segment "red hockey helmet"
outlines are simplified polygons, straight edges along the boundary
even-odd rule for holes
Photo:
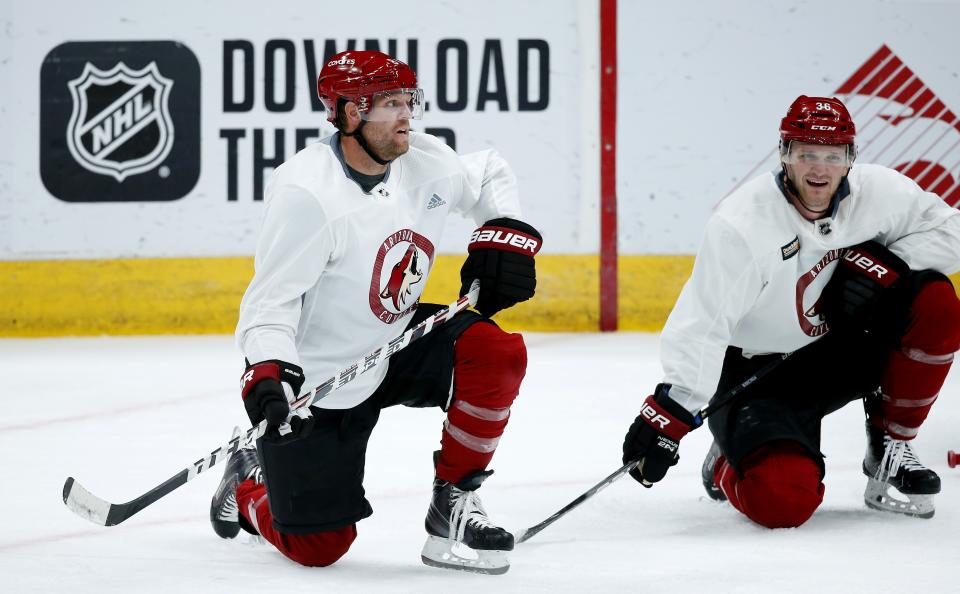
[[[780,125],[781,149],[785,151],[791,141],[797,141],[814,144],[837,145],[854,145],[856,132],[854,123],[845,105],[838,98],[814,97],[800,95],[790,106]]]
[[[332,56],[322,69],[317,82],[318,95],[326,108],[328,121],[336,123],[338,99],[355,102],[362,116],[369,112],[374,102],[374,96],[379,93],[397,91],[412,93],[415,97],[415,101],[422,105],[422,92],[417,87],[416,74],[408,65],[379,51],[362,51],[348,50]],[[414,112],[412,118],[419,117],[416,111],[417,103],[410,107]]]

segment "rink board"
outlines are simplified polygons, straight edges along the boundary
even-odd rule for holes
[[[416,129],[436,134],[464,153],[496,147],[518,176],[524,218],[546,238],[539,260],[540,288],[535,300],[497,316],[509,328],[532,330],[594,330],[599,327],[600,149],[616,152],[616,244],[619,254],[619,329],[659,330],[688,273],[707,219],[719,200],[752,176],[776,168],[777,122],[798,93],[843,97],[858,125],[859,162],[875,162],[905,172],[953,206],[960,204],[960,82],[957,72],[959,3],[856,0],[839,5],[822,0],[760,9],[748,0],[696,6],[690,2],[665,3],[652,14],[643,3],[617,2],[616,141],[599,146],[600,12],[597,0],[494,2],[476,6],[414,2],[405,20],[397,22],[392,2],[368,1],[364,22],[330,24],[317,3],[295,0],[271,7],[270,18],[283,27],[263,27],[263,15],[222,0],[199,4],[176,0],[161,5],[106,1],[85,6],[54,0],[0,13],[0,87],[21,89],[1,99],[0,137],[18,139],[0,146],[0,336],[195,333],[231,332],[251,268],[270,170],[299,149],[331,133],[313,89],[316,71],[327,57],[345,48],[382,49],[414,65],[425,93],[427,113]],[[100,113],[87,122],[103,133],[107,121],[122,123],[132,102],[93,102],[84,89],[105,87],[107,75],[121,66],[123,75],[153,93],[159,138],[178,138],[167,155],[158,140],[145,162],[86,153],[81,114]],[[460,256],[441,256],[424,300],[448,303],[457,286]],[[436,253],[462,254],[476,221],[452,216]],[[782,43],[802,30],[803,47]]]
[[[232,257],[228,258],[83,260],[0,262],[0,336],[34,337],[38,336],[119,334],[134,335],[233,332],[242,295],[253,273],[253,258]],[[598,257],[593,255],[545,255],[538,257],[539,288],[535,299],[496,316],[506,328],[545,331],[594,331],[598,324]],[[625,256],[620,259],[620,312],[622,329],[659,330],[692,266],[691,256]],[[448,255],[439,257],[421,301],[448,303],[459,289],[459,270],[463,257]]]
[[[0,337],[78,336],[93,335],[216,334],[234,331],[240,300],[254,269],[251,257],[196,259],[149,259],[0,262]],[[599,257],[593,255],[571,256],[546,255],[538,257],[538,291],[534,299],[495,316],[506,329],[538,331],[596,331],[599,317],[598,278]],[[619,260],[619,329],[659,332],[692,268],[693,256],[621,256]],[[440,255],[421,301],[447,303],[459,289],[460,256]],[[960,286],[960,275],[953,275],[954,286]]]

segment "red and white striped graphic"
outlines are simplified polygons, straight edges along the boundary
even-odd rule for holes
[[[960,202],[960,120],[912,70],[884,44],[833,93],[847,105],[857,127],[858,161],[881,164],[898,170],[915,180],[922,188],[936,193],[955,208]],[[772,170],[777,166],[778,154],[775,148],[739,182],[738,186],[761,170]]]

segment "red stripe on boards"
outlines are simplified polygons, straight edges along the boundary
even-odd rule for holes
[[[618,326],[617,228],[616,173],[616,121],[617,99],[617,0],[600,0],[600,211],[600,331],[616,331]]]

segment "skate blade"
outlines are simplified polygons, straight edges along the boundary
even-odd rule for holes
[[[462,543],[451,541],[443,537],[428,536],[421,553],[421,559],[424,564],[433,567],[487,574],[498,575],[506,573],[510,567],[507,551],[491,550],[480,550],[472,549]]]
[[[932,518],[935,512],[933,495],[902,494],[887,483],[879,481],[873,478],[869,478],[864,495],[865,504],[869,507],[876,510],[926,519]],[[890,494],[891,489],[906,499],[906,500],[895,497]]]

